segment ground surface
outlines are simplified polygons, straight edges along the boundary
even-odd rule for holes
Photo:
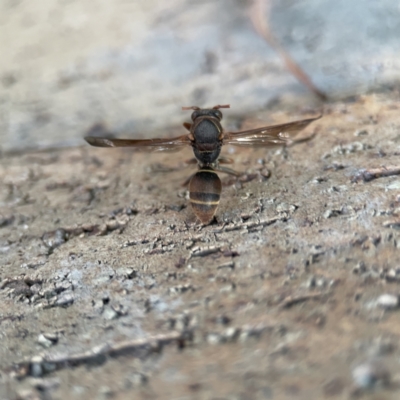
[[[400,187],[398,176],[373,177],[398,172],[400,147],[398,91],[368,95],[326,106],[324,117],[308,127],[303,136],[316,133],[314,139],[277,151],[224,149],[236,161],[235,168],[245,173],[237,182],[222,176],[224,186],[216,222],[206,227],[198,226],[188,204],[182,183],[192,171],[181,164],[191,153],[141,154],[126,150],[79,148],[4,156],[0,164],[0,269],[1,399],[27,398],[62,399],[142,398],[189,399],[312,399],[323,398],[346,399],[357,394],[372,399],[397,399],[399,395],[400,323],[399,295]],[[242,122],[243,128],[304,118],[311,113],[297,107],[291,114],[285,112],[261,113]],[[363,169],[379,169],[368,174]],[[370,383],[371,390],[361,391]]]
[[[222,175],[224,186],[216,222],[204,228],[198,225],[186,200],[187,192],[182,183],[194,170],[182,165],[191,153],[147,154],[91,148],[81,143],[84,132],[97,123],[97,134],[105,129],[119,136],[148,137],[183,134],[182,122],[190,118],[179,107],[231,103],[232,108],[224,113],[224,127],[235,130],[315,116],[321,105],[285,68],[281,58],[257,35],[249,19],[249,1],[227,0],[204,2],[189,0],[156,1],[8,0],[0,3],[0,330],[0,399],[291,399],[347,398],[358,395],[373,399],[399,398],[399,279],[400,173],[399,92],[391,89],[399,80],[399,8],[395,1],[266,1],[271,7],[269,27],[289,53],[329,98],[323,118],[309,127],[304,136],[316,133],[315,139],[278,151],[224,149],[243,173],[238,182]],[[350,94],[370,92],[387,84],[386,91],[342,101]],[[26,152],[33,148],[47,151]]]

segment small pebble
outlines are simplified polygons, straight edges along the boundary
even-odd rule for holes
[[[234,283],[229,283],[231,284],[226,285],[219,289],[221,290],[218,290],[222,293],[227,293],[231,292],[235,290],[236,286]]]
[[[324,218],[327,219],[341,215],[342,211],[343,210],[337,209],[329,209],[325,211],[323,215]]]
[[[306,283],[306,287],[308,288],[312,288],[316,286],[316,280],[315,276],[311,276]]]
[[[260,331],[256,329],[248,329],[242,331],[239,336],[239,341],[241,342],[245,342],[250,339],[252,338],[256,338],[257,339],[261,335],[261,331]]]
[[[271,173],[269,169],[265,168],[260,171],[260,175],[265,179],[268,179],[271,175]]]
[[[53,249],[57,247],[66,242],[67,238],[67,234],[65,230],[61,228],[54,231],[45,233],[42,237],[42,239],[46,246]]]
[[[389,294],[382,294],[377,300],[377,304],[381,307],[385,309],[394,309],[398,307],[399,305],[399,300],[398,296],[393,295]]]
[[[62,293],[57,299],[55,303],[56,306],[67,306],[71,305],[74,301],[74,297],[73,294],[69,293]]]
[[[38,294],[39,293],[41,289],[41,285],[36,283],[37,284],[32,285],[30,288],[31,293],[36,294]]]
[[[139,387],[144,385],[147,383],[148,379],[146,376],[141,373],[138,372],[134,372],[136,373],[132,373],[126,380],[125,383],[125,388],[128,389],[132,387]]]
[[[225,330],[223,335],[226,341],[235,341],[238,337],[240,333],[240,329],[234,327],[230,327]]]
[[[53,344],[53,342],[45,337],[43,334],[40,334],[37,339],[39,344],[44,347],[47,348],[51,347]]]
[[[215,319],[215,323],[223,325],[227,325],[231,322],[231,318],[223,314],[218,316]]]
[[[314,178],[311,181],[312,183],[319,184],[323,182],[326,182],[328,179],[325,177],[318,176]]]
[[[288,212],[294,212],[298,207],[297,205],[289,204],[282,202],[283,203],[279,203],[276,207],[276,211],[279,213]]]
[[[390,375],[386,368],[380,363],[376,362],[367,362],[354,368],[352,373],[353,379],[357,387],[364,389],[369,389],[375,386],[387,386],[390,381]]]
[[[56,333],[45,333],[43,334],[45,338],[53,342],[53,343],[57,343],[59,338],[59,335]]]
[[[220,335],[216,333],[209,333],[207,336],[207,342],[210,344],[214,345],[218,344],[222,342],[222,339]]]
[[[39,377],[43,375],[43,371],[42,364],[43,360],[42,357],[38,356],[34,356],[31,360],[31,375],[34,377]]]
[[[354,132],[354,136],[358,137],[359,136],[364,136],[368,135],[368,131],[366,130],[358,130]]]
[[[112,308],[110,307],[106,307],[103,312],[103,317],[107,320],[112,320],[117,318],[118,317],[118,313]]]

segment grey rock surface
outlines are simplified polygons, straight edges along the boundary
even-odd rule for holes
[[[133,137],[162,136],[179,132],[182,119],[190,117],[180,111],[181,106],[193,105],[208,106],[230,103],[233,110],[226,115],[233,125],[247,113],[253,114],[274,105],[287,110],[292,103],[315,107],[315,100],[285,68],[281,59],[255,32],[248,17],[250,3],[242,0],[223,0],[216,2],[201,2],[189,0],[176,0],[167,2],[118,0],[108,3],[99,0],[58,2],[46,1],[37,2],[11,0],[0,3],[0,86],[0,146],[5,151],[32,148],[67,146],[80,144],[85,131],[94,124],[105,123],[114,134]],[[320,88],[332,97],[343,97],[399,82],[400,12],[397,3],[390,0],[340,1],[324,1],[310,0],[299,2],[274,0],[270,2],[270,28],[286,49]]]

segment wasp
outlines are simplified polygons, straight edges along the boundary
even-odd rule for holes
[[[132,147],[154,151],[166,151],[177,150],[188,146],[192,147],[195,158],[189,162],[198,164],[199,170],[189,179],[189,195],[190,203],[195,214],[202,224],[208,225],[213,219],[219,204],[222,187],[221,181],[217,173],[221,172],[239,176],[237,172],[221,165],[233,163],[231,159],[220,156],[222,145],[229,145],[252,147],[262,147],[266,148],[285,145],[291,142],[296,134],[321,116],[305,119],[283,124],[262,127],[238,132],[227,132],[223,130],[221,123],[223,117],[221,109],[230,108],[230,105],[217,105],[211,108],[182,107],[182,110],[192,110],[192,123],[182,123],[189,133],[175,138],[157,139],[122,139],[95,137],[91,136],[84,138],[90,145],[98,147]]]

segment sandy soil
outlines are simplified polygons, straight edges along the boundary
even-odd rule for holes
[[[222,176],[224,187],[215,223],[201,228],[188,205],[186,189],[180,185],[193,171],[182,166],[191,153],[149,154],[86,147],[3,156],[0,162],[0,258],[1,399],[102,399],[151,398],[174,399],[345,399],[358,395],[373,399],[397,399],[399,395],[399,360],[400,319],[399,296],[400,190],[399,179],[399,92],[365,95],[325,107],[325,115],[301,135],[317,134],[312,140],[274,151],[225,148],[225,152],[235,159],[235,168],[244,174],[238,181]],[[244,120],[242,126],[260,126],[260,120],[282,122],[310,116],[309,112],[299,108],[290,115],[281,111]]]

